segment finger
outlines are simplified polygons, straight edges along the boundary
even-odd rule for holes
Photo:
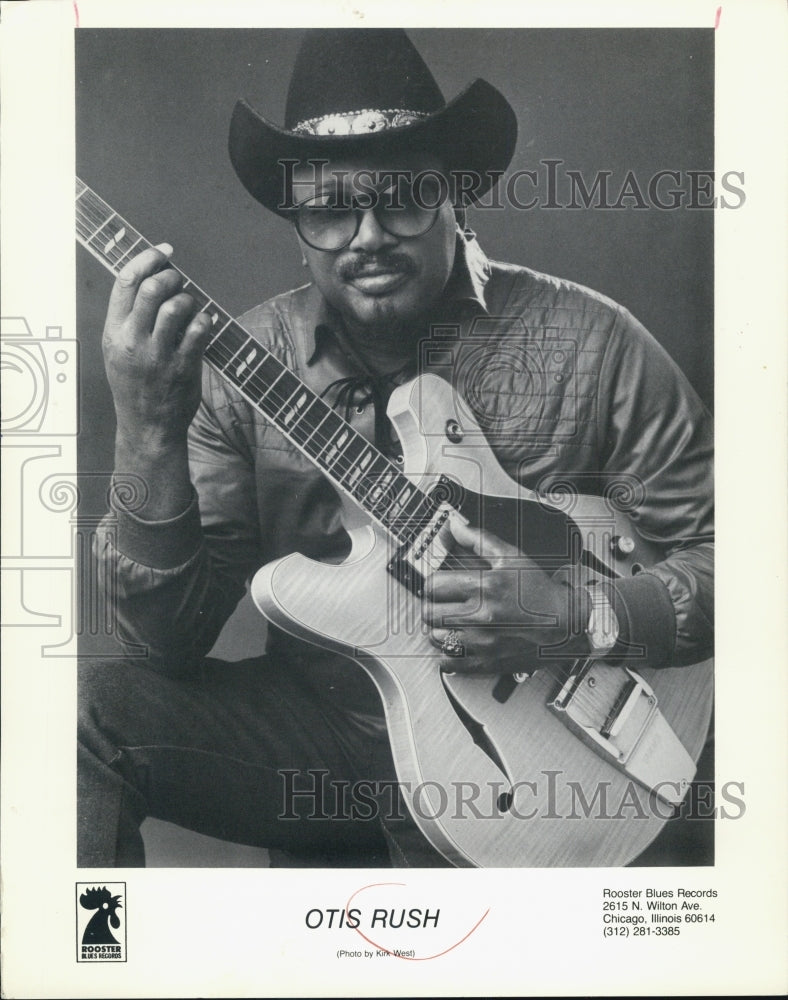
[[[181,292],[165,300],[157,311],[152,335],[155,347],[161,352],[170,354],[176,350],[182,339],[186,329],[195,315],[197,305],[192,297],[186,293]]]
[[[448,662],[461,660],[468,656],[468,637],[465,631],[460,629],[436,628],[429,631],[429,639],[431,643],[442,655],[442,661]]]
[[[489,532],[476,528],[464,523],[458,517],[450,517],[448,521],[452,535],[457,543],[464,548],[471,550],[474,554],[496,564],[501,560],[519,554],[516,548],[504,542]]]
[[[169,244],[160,244],[159,246],[148,249],[131,259],[120,271],[115,281],[110,298],[107,315],[108,322],[117,323],[123,322],[132,310],[139,286],[144,279],[165,267],[173,251]]]
[[[456,658],[463,656],[476,649],[478,639],[472,631],[462,628],[435,627],[429,630],[429,638],[432,645],[445,652],[445,645],[448,640],[461,645],[462,652],[456,654]]]
[[[474,651],[472,644],[469,645],[469,635],[463,630],[453,630],[457,639],[462,643],[462,651],[460,655],[449,655],[444,652],[442,645],[450,631],[436,632],[436,638],[441,640],[434,643],[439,650],[441,654],[438,660],[438,665],[441,672],[449,674],[459,674],[487,672],[491,669],[486,659]]]
[[[183,283],[183,275],[171,268],[167,268],[143,279],[139,286],[132,311],[133,330],[139,334],[145,333],[150,335],[155,326],[159,311],[167,301],[178,295]]]
[[[429,627],[444,628],[450,628],[454,626],[461,625],[472,620],[473,612],[479,610],[478,602],[472,604],[468,602],[440,603],[424,602],[422,608],[422,619]]]
[[[450,570],[438,570],[428,579],[427,586],[428,599],[433,602],[464,601],[476,597],[480,590],[482,582],[481,571],[474,572]]]
[[[474,656],[466,654],[466,657],[456,658],[450,658],[444,657],[439,660],[439,667],[442,673],[451,674],[473,674],[490,673],[495,672],[484,659]]]
[[[442,654],[438,661],[439,669],[445,673],[484,673],[495,672],[496,668],[491,658],[484,653],[484,642],[480,643],[477,636],[464,629],[433,629],[429,634],[430,641]],[[450,655],[445,652],[444,644],[450,636],[462,646],[460,654]]]
[[[188,360],[201,358],[213,334],[213,324],[210,317],[204,312],[198,312],[188,325],[181,341],[178,351]]]

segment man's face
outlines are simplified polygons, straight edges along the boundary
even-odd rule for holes
[[[355,213],[360,222],[357,232],[346,246],[337,250],[316,249],[299,236],[299,242],[316,284],[328,302],[341,313],[350,333],[379,340],[393,337],[423,316],[445,287],[454,263],[456,222],[450,199],[446,196],[429,216],[430,228],[421,235],[396,235],[385,228],[402,229],[400,219],[368,208]],[[332,161],[318,171],[309,163],[299,165],[293,172],[294,199],[299,205],[317,199],[320,205],[330,204],[332,199],[349,206],[362,192],[392,190],[392,175],[403,192],[410,176],[426,178],[426,183],[418,189],[421,202],[431,207],[438,201],[434,179],[440,164],[435,159],[425,156],[407,156],[382,162]]]

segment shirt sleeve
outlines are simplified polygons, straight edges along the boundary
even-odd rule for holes
[[[246,580],[261,563],[253,462],[239,434],[237,440],[223,428],[209,404],[211,372],[205,369],[203,401],[189,430],[189,461],[194,492],[187,510],[171,520],[155,522],[141,519],[125,508],[105,518],[97,535],[99,566],[104,590],[115,595],[115,613],[120,639],[145,646],[151,667],[175,675],[185,675],[194,670],[209,651],[244,592]]]
[[[662,666],[694,664],[713,653],[713,540],[713,436],[710,415],[680,370],[646,329],[625,310],[619,311],[602,364],[598,400],[598,431],[603,473],[607,482],[625,476],[638,499],[632,516],[639,535],[658,544],[665,557],[639,574],[618,580],[606,588],[620,623],[623,658],[630,649],[634,665]]]

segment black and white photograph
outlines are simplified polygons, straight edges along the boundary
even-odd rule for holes
[[[784,410],[784,389],[756,306],[759,340],[743,344],[735,330],[754,281],[743,240],[764,182],[723,125],[721,105],[737,87],[721,39],[727,11],[698,3],[695,17],[647,21],[534,17],[519,24],[307,16],[277,27],[265,20],[102,16],[103,5],[73,6],[71,29],[61,5],[57,30],[73,47],[52,76],[74,80],[67,146],[31,175],[55,178],[57,243],[74,256],[57,283],[62,315],[15,294],[23,264],[9,264],[14,303],[3,309],[4,447],[4,638],[26,656],[55,726],[30,760],[55,754],[65,778],[27,817],[53,817],[46,869],[62,868],[63,950],[78,956],[60,990],[95,976],[92,995],[315,995],[441,995],[482,990],[481,956],[501,964],[486,982],[500,995],[584,992],[582,967],[554,969],[563,948],[546,930],[577,921],[591,995],[712,991],[723,976],[686,970],[730,938],[745,897],[770,929],[751,957],[723,961],[733,993],[778,985],[777,937],[786,915],[773,893],[786,865],[741,881],[742,842],[785,762],[755,767],[784,697],[782,635],[764,659],[764,611],[752,610],[753,587],[771,596],[765,514],[730,537],[742,486],[759,482],[759,419],[768,392]],[[525,994],[510,964],[522,936],[537,966]],[[5,788],[4,814],[33,794],[15,770]],[[197,948],[211,972],[177,969],[174,954]],[[751,471],[733,489],[731,451],[751,458]],[[230,975],[229,956],[254,947],[273,980],[249,957]],[[45,227],[37,220],[22,256],[32,258]],[[15,969],[21,996],[47,995]],[[740,654],[753,647],[764,690],[752,690],[756,668]],[[17,659],[3,678],[17,706]],[[23,839],[12,825],[3,872]],[[778,16],[764,3],[757,39]],[[748,393],[735,393],[737,350]],[[651,981],[638,960],[665,964]],[[13,37],[30,42],[36,26],[21,24]],[[12,115],[3,140],[26,133]],[[723,512],[715,546],[715,500]]]
[[[711,416],[713,297],[713,39],[710,31],[476,31],[316,28],[300,32],[84,31],[77,35],[77,230],[80,243],[118,276],[110,294],[87,253],[79,256],[82,359],[96,358],[96,382],[83,381],[81,465],[91,475],[113,468],[117,504],[96,534],[97,573],[125,657],[84,656],[81,666],[79,864],[99,867],[145,863],[139,826],[148,816],[232,842],[267,848],[272,863],[346,866],[712,864],[713,445]],[[269,625],[265,646],[243,618],[227,624],[247,586]],[[587,81],[616,60],[604,92],[587,99]],[[460,66],[439,86],[426,60]],[[742,202],[741,179],[730,177],[730,200]],[[705,775],[691,785],[704,752]]]

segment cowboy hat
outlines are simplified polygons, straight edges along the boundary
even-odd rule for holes
[[[236,103],[230,126],[229,154],[237,174],[249,193],[267,208],[282,215],[287,213],[282,162],[358,158],[389,153],[426,152],[438,155],[446,172],[473,172],[475,184],[467,200],[471,203],[488,191],[511,161],[517,137],[516,115],[505,97],[488,82],[478,78],[447,104],[427,65],[402,29],[314,29],[307,32],[295,61],[288,92],[283,128],[267,120],[242,99]]]

